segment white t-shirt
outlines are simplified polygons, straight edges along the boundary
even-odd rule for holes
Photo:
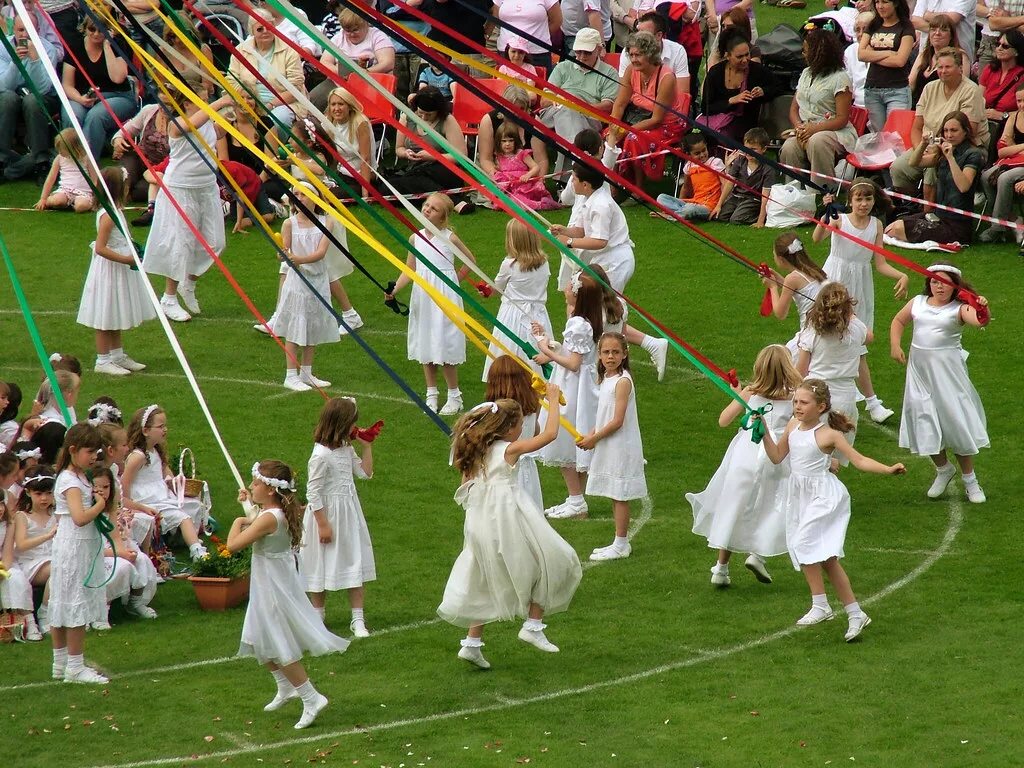
[[[678,43],[665,39],[662,43],[662,60],[664,65],[671,68],[677,78],[689,77],[688,60],[685,48]],[[630,62],[628,54],[624,52],[619,61],[619,78],[623,77]]]
[[[550,43],[551,42],[547,11],[557,4],[559,0],[494,0],[493,4],[498,9],[497,16],[500,20],[508,23],[535,38]],[[503,54],[510,39],[519,35],[515,32],[501,27],[497,43],[498,52]],[[544,53],[545,49],[524,37],[529,53],[534,54]]]
[[[858,54],[859,43],[854,42],[847,47],[844,54],[844,62],[846,70],[850,74],[854,106],[864,107],[864,90],[868,67],[868,63],[859,61]]]
[[[375,51],[387,48],[394,50],[394,42],[381,31],[375,28],[370,28],[365,38],[359,44],[352,44],[347,38],[343,29],[330,41],[352,59],[368,58],[371,66],[376,63],[376,56]]]
[[[599,255],[623,245],[631,245],[628,225],[621,209],[614,200],[608,184],[604,184],[581,203],[577,225],[582,227],[587,238],[607,239],[607,245],[599,250],[590,250],[586,252],[591,262],[596,261]]]
[[[917,0],[911,16],[923,17],[927,12],[940,13],[953,12],[962,16],[957,25],[957,39],[960,46],[966,53],[969,62],[973,63],[975,52],[976,0]],[[965,73],[969,70],[969,66],[964,66]]]
[[[561,5],[563,16],[561,30],[566,37],[573,37],[583,28],[589,26],[586,14],[596,11],[600,13],[602,24],[602,37],[606,42],[612,38],[611,15],[611,0],[562,0]]]

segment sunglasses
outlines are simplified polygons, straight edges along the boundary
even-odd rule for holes
[[[1014,48],[1013,46],[1007,43],[1001,42],[999,42],[995,47],[1003,49],[1008,49],[1013,50]]]

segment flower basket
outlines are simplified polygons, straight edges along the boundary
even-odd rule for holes
[[[223,611],[237,606],[248,597],[250,582],[249,573],[236,578],[193,576],[189,577],[201,609],[205,611]]]

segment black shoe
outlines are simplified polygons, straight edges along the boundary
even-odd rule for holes
[[[41,186],[44,184],[51,168],[51,163],[47,162],[40,163],[36,163],[33,175],[36,185]]]
[[[473,202],[466,200],[455,206],[455,208],[457,215],[468,215],[476,211],[476,206]]]
[[[151,205],[144,213],[132,220],[132,226],[141,227],[147,226],[151,224],[154,216],[154,210]]]

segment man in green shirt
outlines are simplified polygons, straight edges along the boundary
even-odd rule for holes
[[[601,60],[603,42],[599,31],[585,27],[577,34],[574,45],[574,56],[581,64],[564,59],[555,66],[549,79],[551,84],[590,104],[597,112],[610,113],[618,88],[618,76],[615,69]],[[589,116],[543,98],[538,117],[542,123],[570,141],[583,129],[601,130],[601,122]]]

